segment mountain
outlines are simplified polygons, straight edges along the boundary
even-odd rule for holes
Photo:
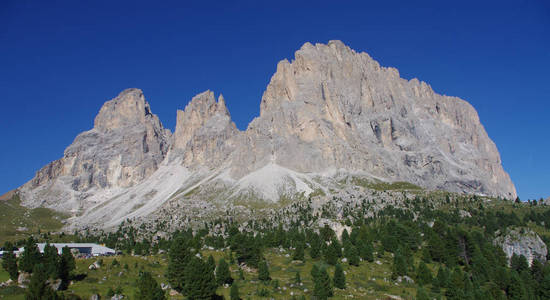
[[[225,203],[247,203],[304,197],[317,190],[326,195],[355,179],[388,182],[403,181],[426,188],[507,198],[516,198],[515,188],[507,173],[503,170],[498,150],[485,131],[474,108],[463,99],[435,94],[429,85],[416,79],[402,79],[396,69],[382,67],[366,53],[357,53],[339,41],[331,41],[327,44],[305,44],[296,52],[294,61],[284,60],[278,63],[276,71],[262,97],[260,115],[251,122],[245,131],[239,131],[232,121],[223,96],[215,97],[213,92],[207,91],[194,97],[184,110],[177,110],[177,124],[173,134],[163,127],[157,116],[153,114],[141,91],[137,89],[126,90],[102,107],[94,123],[94,128],[79,135],[66,150],[63,157],[39,170],[34,178],[18,189],[23,204],[30,207],[45,206],[73,214],[68,224],[112,227],[129,218],[160,217],[167,214],[180,214],[181,208],[198,207],[201,213],[211,206],[225,207]]]

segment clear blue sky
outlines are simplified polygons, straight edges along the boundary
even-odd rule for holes
[[[358,51],[366,51],[384,66],[397,67],[404,78],[418,78],[429,83],[436,92],[463,98],[476,108],[487,131],[500,150],[505,170],[509,172],[523,200],[550,196],[550,6],[549,1],[402,1],[252,1],[246,2],[216,1],[151,1],[147,4],[131,1],[5,1],[0,1],[0,94],[2,107],[0,121],[0,194],[17,187],[33,177],[35,171],[52,160],[58,159],[77,134],[92,127],[94,118],[102,104],[127,87],[142,88],[154,113],[158,114],[166,128],[174,129],[177,108],[183,109],[192,96],[207,89],[223,94],[235,122],[241,130],[258,114],[261,96],[280,59],[293,58],[294,52],[305,42],[325,42],[337,38]]]

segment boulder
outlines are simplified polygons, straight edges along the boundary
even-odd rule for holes
[[[510,228],[503,232],[497,232],[497,235],[493,242],[496,245],[500,246],[510,261],[513,254],[525,256],[530,266],[535,259],[543,263],[545,262],[548,253],[547,246],[537,233],[528,228]]]

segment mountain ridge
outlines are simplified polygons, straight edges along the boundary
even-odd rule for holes
[[[170,201],[186,201],[185,191],[203,186],[203,202],[217,201],[246,194],[265,200],[277,201],[282,196],[302,193],[306,195],[317,189],[328,190],[333,174],[362,174],[370,178],[388,181],[406,181],[426,188],[513,198],[517,197],[514,185],[502,167],[498,150],[485,131],[474,108],[461,98],[437,95],[424,81],[402,79],[395,68],[382,67],[366,53],[358,53],[339,41],[331,41],[327,44],[304,44],[295,54],[295,60],[281,60],[261,99],[259,116],[253,119],[244,131],[239,130],[232,120],[222,95],[216,100],[213,92],[206,91],[195,96],[183,110],[178,110],[176,127],[173,133],[164,128],[139,89],[128,89],[104,104],[94,121],[94,128],[78,135],[61,158],[40,169],[35,177],[18,189],[26,206],[43,206],[74,213],[71,222],[107,224],[114,226],[128,216],[145,217]],[[219,195],[210,196],[208,190],[219,191]]]

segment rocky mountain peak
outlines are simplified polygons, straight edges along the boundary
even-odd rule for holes
[[[131,88],[123,91],[115,98],[105,103],[100,110],[94,121],[94,128],[101,131],[109,131],[128,126],[131,126],[144,123],[146,118],[152,117],[151,110],[149,104],[146,100],[141,89]]]

